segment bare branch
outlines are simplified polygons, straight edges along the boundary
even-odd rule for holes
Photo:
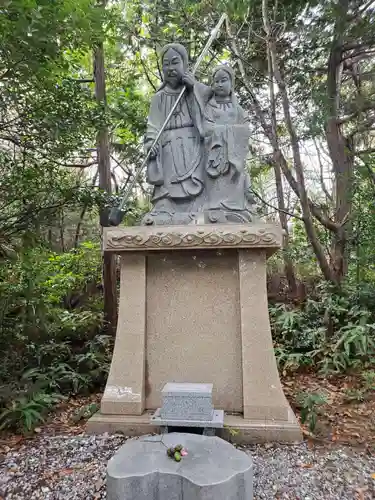
[[[263,130],[273,149],[273,161],[279,162],[282,172],[296,196],[299,198],[300,196],[298,184],[279,146],[276,138],[273,134],[271,125],[267,121],[261,106],[252,88],[236,43],[236,41],[232,35],[229,23],[226,24],[228,41],[229,41],[231,50],[236,59],[236,62],[240,72],[241,77],[241,81],[248,93],[251,99],[250,106],[251,110],[261,123]],[[308,200],[310,209],[315,218],[324,226],[332,231],[336,231],[338,227],[331,219],[325,216],[319,208],[310,200]]]
[[[94,165],[97,165],[98,162],[96,160],[91,162],[90,162],[86,164],[61,164],[61,166],[68,168],[74,168],[85,169]]]
[[[76,83],[94,83],[95,81],[95,80],[91,78],[92,79],[78,79],[70,78],[70,80]]]
[[[375,49],[367,49],[369,50],[364,50],[353,53],[350,53],[342,56],[338,62],[338,64],[340,64],[345,61],[347,60],[351,60],[355,62],[357,62],[361,60],[371,58],[373,57],[375,53]],[[342,51],[342,46],[341,49]]]
[[[130,168],[126,167],[120,162],[112,155],[111,154],[111,159],[116,163],[127,176],[128,180],[132,177],[133,177],[134,173],[132,172]],[[138,178],[138,185],[141,190],[143,194],[147,192],[145,188],[143,187],[142,182],[139,181],[139,176]]]
[[[358,10],[352,15],[348,16],[348,22],[352,22],[359,18],[367,9],[374,5],[375,7],[375,1],[373,0],[368,0],[362,7],[358,8]]]
[[[16,67],[20,64],[25,61],[25,57],[22,57],[20,60],[15,62],[11,68],[6,69],[4,73],[1,75],[0,76],[0,80],[6,79]]]
[[[375,122],[375,116],[370,117],[361,123],[357,128],[352,131],[351,132],[348,137],[351,138],[355,135],[363,133],[368,131],[371,130]]]
[[[345,116],[341,118],[337,118],[336,122],[340,125],[345,123],[355,118],[361,113],[371,110],[375,109],[375,101],[369,101],[358,107],[355,112],[354,112],[349,115]]]
[[[145,74],[146,76],[146,78],[150,85],[156,93],[157,88],[156,87],[152,81],[149,75],[149,72],[143,59],[140,54],[140,58],[139,58]]]
[[[285,209],[282,209],[273,205],[269,203],[258,193],[251,186],[251,191],[255,196],[257,198],[265,205],[280,213],[280,212],[293,218],[295,218],[299,220],[304,220],[300,216],[290,212]]]
[[[326,257],[324,249],[318,237],[313,221],[311,209],[311,204],[306,190],[304,172],[301,156],[298,136],[291,117],[289,97],[285,82],[280,70],[277,53],[277,49],[271,25],[270,25],[267,0],[262,0],[262,9],[263,25],[267,38],[267,45],[271,56],[273,71],[279,90],[281,97],[285,120],[291,142],[294,165],[296,171],[297,183],[297,194],[301,203],[304,224],[308,237],[320,266],[322,272],[326,279],[333,282],[335,281],[335,277]]]
[[[358,156],[366,155],[370,154],[374,154],[375,152],[375,146],[374,148],[370,148],[363,150],[355,151],[355,155]]]

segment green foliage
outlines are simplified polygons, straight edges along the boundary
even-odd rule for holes
[[[349,369],[358,368],[375,363],[375,318],[372,306],[361,291],[348,285],[340,290],[336,290],[325,284],[317,286],[315,298],[310,297],[300,307],[292,308],[284,304],[270,306],[270,313],[274,336],[275,352],[280,369],[284,372],[296,370],[303,367],[315,368],[325,374],[344,372]]]
[[[364,402],[366,398],[363,389],[347,389],[343,392],[345,392],[345,397],[344,399],[348,402],[355,402],[360,403]]]
[[[367,289],[371,294],[371,286],[375,281],[375,211],[374,207],[375,177],[373,173],[369,179],[369,172],[374,172],[375,166],[375,155],[369,155],[362,157],[358,163],[355,175],[355,192],[353,202],[353,237],[350,254],[350,263],[348,277],[350,281],[363,289],[363,295]]]
[[[297,397],[297,402],[301,409],[301,422],[308,425],[309,430],[313,433],[315,431],[318,419],[319,411],[319,407],[327,403],[327,399],[324,394],[309,392],[311,393],[300,393]]]
[[[102,333],[102,301],[98,285],[101,280],[101,269],[100,250],[97,244],[86,242],[79,247],[63,254],[58,254],[42,247],[29,248],[22,254],[0,266],[0,345],[3,357],[0,378],[3,388],[0,392],[0,407],[2,427],[13,428],[19,421],[19,426],[28,430],[41,421],[46,410],[53,406],[56,394],[70,395],[85,394],[103,385],[108,372],[111,354],[112,339]]]
[[[90,208],[101,201],[90,185],[87,178],[63,167],[72,164],[84,164],[90,160],[88,149],[94,145],[95,129],[100,115],[91,89],[76,82],[76,78],[86,77],[84,68],[77,69],[77,56],[90,49],[97,38],[102,16],[92,0],[59,0],[52,2],[45,0],[18,0],[2,2],[0,23],[0,247],[10,249],[26,243],[22,238],[33,239],[43,243],[52,226],[59,224],[65,209],[79,209],[83,203]]]
[[[190,0],[125,1],[107,2],[106,9],[93,0],[3,0],[0,9],[0,348],[3,357],[0,367],[0,405],[2,428],[19,425],[26,430],[33,427],[54,403],[52,394],[76,395],[101,387],[108,371],[112,340],[102,334],[101,257],[99,244],[87,241],[78,246],[82,235],[90,239],[97,228],[97,210],[118,202],[117,182],[114,196],[97,189],[96,133],[104,125],[108,125],[112,160],[122,172],[118,182],[129,180],[140,155],[150,95],[160,85],[159,47],[166,42],[179,41],[187,46],[192,63],[196,60],[221,13],[227,11],[249,82],[237,77],[237,94],[245,109],[251,111],[248,88],[254,89],[268,122],[269,79],[260,2],[206,0],[197,3]],[[287,254],[294,264],[297,277],[307,286],[308,300],[295,307],[284,304],[270,307],[277,361],[282,372],[311,368],[324,373],[344,372],[349,369],[370,367],[374,363],[375,321],[375,264],[374,157],[370,154],[355,159],[352,212],[347,221],[349,265],[346,282],[339,291],[317,282],[320,270],[301,219],[294,220]],[[335,21],[340,15],[334,1],[324,3],[281,0],[269,6],[274,25],[279,62],[288,87],[293,120],[301,146],[305,138],[322,138],[328,109],[326,69]],[[339,113],[356,117],[350,127],[364,124],[360,107],[373,100],[373,61],[369,58],[365,70],[371,78],[362,80],[357,93],[354,68],[346,57]],[[372,48],[373,9],[369,9],[352,22],[358,2],[350,1],[343,42]],[[261,157],[252,159],[253,186],[267,199],[272,199],[268,182],[273,182],[273,165],[264,159],[263,138],[252,116],[254,147]],[[220,59],[235,62],[224,28],[200,67],[199,78],[204,80]],[[107,104],[95,102],[92,55],[99,41],[104,44]],[[125,223],[129,225],[136,223],[148,207],[134,196]],[[312,200],[325,217],[335,220],[335,207],[314,190]],[[280,115],[280,95],[277,99],[277,129],[282,150],[289,151],[287,127]],[[316,222],[316,233],[329,260],[331,256],[331,234]],[[356,133],[356,148],[371,149],[372,137]],[[369,370],[357,397],[366,397],[373,384]],[[308,397],[305,404],[309,416],[319,403]],[[274,269],[283,269],[282,255],[273,257]],[[344,133],[353,131],[343,122]],[[293,206],[293,195],[286,205]]]
[[[59,394],[50,394],[42,392],[38,392],[27,396],[20,396],[13,400],[11,402],[8,407],[3,410],[0,414],[0,430],[7,429],[11,429],[20,430],[24,432],[32,430],[38,424],[44,421],[44,416],[56,403],[60,402],[62,398]]]
[[[86,243],[80,247],[64,254],[59,255],[42,247],[37,247],[24,251],[15,261],[7,263],[0,267],[0,302],[2,315],[0,344],[18,336],[20,341],[25,334],[30,341],[34,340],[38,342],[42,339],[49,340],[58,338],[69,340],[73,334],[74,338],[85,337],[94,333],[101,322],[100,305],[92,298],[88,298],[88,293],[95,290],[101,279],[101,270],[100,251],[98,245]],[[90,304],[90,310],[85,310],[79,307],[79,301],[83,301],[86,297]]]
[[[369,370],[362,373],[363,385],[365,390],[368,391],[374,391],[375,389],[375,370]]]
[[[72,419],[74,422],[78,422],[82,420],[86,420],[88,419],[98,411],[99,407],[100,406],[96,403],[91,403],[82,407],[73,415]]]

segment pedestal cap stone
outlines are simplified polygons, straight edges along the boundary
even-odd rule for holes
[[[162,436],[147,436],[139,439],[129,441],[123,446],[119,450],[109,462],[107,470],[107,500],[253,500],[253,471],[251,457],[220,438],[180,433],[173,433]],[[182,444],[189,454],[182,458],[181,462],[177,462],[167,456],[167,448]]]

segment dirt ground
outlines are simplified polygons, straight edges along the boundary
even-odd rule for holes
[[[299,419],[301,409],[298,404],[298,393],[324,393],[327,403],[318,407],[317,424],[313,434],[308,429],[307,425],[302,425],[305,438],[309,443],[326,446],[343,445],[367,450],[371,455],[375,453],[375,394],[368,395],[365,401],[348,401],[347,395],[349,390],[357,390],[360,386],[360,376],[354,375],[325,378],[312,374],[294,374],[283,378],[282,382],[287,398]],[[56,410],[47,418],[45,423],[36,428],[34,432],[27,435],[4,433],[0,434],[0,453],[41,433],[54,435],[62,433],[80,434],[84,431],[87,418],[99,408],[101,394],[97,393],[87,397],[72,398],[59,404]]]

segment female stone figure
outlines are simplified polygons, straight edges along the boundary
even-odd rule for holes
[[[153,97],[151,103],[145,140],[145,145],[147,152],[185,84],[187,89],[177,108],[165,128],[158,143],[152,150],[147,170],[147,180],[154,188],[152,202],[154,206],[151,212],[144,217],[143,224],[183,224],[188,223],[193,219],[195,214],[203,208],[204,172],[204,154],[202,134],[202,103],[204,99],[204,94],[210,92],[210,88],[195,81],[193,76],[187,72],[188,62],[187,50],[181,44],[173,43],[165,46],[161,52],[163,79],[163,84]]]
[[[205,208],[206,216],[210,222],[246,222],[252,220],[250,209],[252,197],[249,191],[250,185],[250,178],[245,169],[245,163],[248,151],[249,135],[248,117],[238,102],[234,92],[234,73],[231,67],[224,65],[216,67],[213,73],[212,89],[213,95],[206,105],[204,113],[205,145],[206,149],[207,201]]]

